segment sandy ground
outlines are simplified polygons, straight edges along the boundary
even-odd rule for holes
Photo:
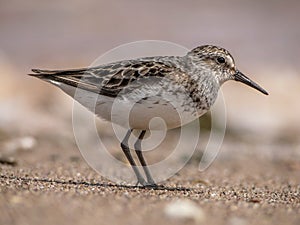
[[[82,158],[76,147],[61,149],[57,147],[46,147],[43,141],[38,140],[38,145],[30,150],[20,150],[15,154],[13,159],[16,164],[10,165],[1,164],[0,191],[0,224],[159,224],[173,223],[179,224],[300,224],[300,197],[299,175],[300,167],[299,158],[262,155],[259,149],[253,151],[254,147],[248,145],[239,153],[231,149],[236,149],[231,141],[226,141],[217,160],[204,172],[198,172],[198,159],[195,155],[184,169],[155,189],[115,184],[103,178],[90,168]],[[187,215],[176,216],[184,209],[174,207],[175,213],[168,213],[168,207],[182,205],[182,202],[175,202],[181,198],[188,209],[190,204],[198,211]],[[294,154],[290,152],[290,157]]]

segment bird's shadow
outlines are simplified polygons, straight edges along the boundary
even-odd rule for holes
[[[110,187],[128,189],[142,189],[157,190],[178,191],[191,191],[192,189],[193,188],[179,187],[170,187],[162,185],[148,186],[132,185],[120,184],[104,183],[96,182],[80,181],[70,180],[66,181],[57,179],[41,178],[22,177],[14,176],[10,176],[0,175],[0,178],[5,179],[12,180],[16,180],[26,182],[37,182],[57,184],[72,185],[76,185],[74,186],[81,185],[97,187]]]

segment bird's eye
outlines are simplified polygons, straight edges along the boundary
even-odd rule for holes
[[[217,59],[216,59],[219,64],[224,64],[225,62],[225,58],[223,57],[217,57]]]

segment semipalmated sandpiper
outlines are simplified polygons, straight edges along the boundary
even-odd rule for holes
[[[31,75],[51,83],[57,86],[73,98],[77,89],[83,91],[82,96],[77,96],[76,100],[102,118],[128,128],[128,132],[121,143],[121,147],[134,171],[140,185],[156,185],[152,177],[142,153],[141,142],[149,128],[149,124],[152,118],[159,117],[164,120],[166,129],[176,128],[192,121],[207,112],[216,100],[219,88],[225,81],[232,80],[238,81],[258,90],[264,94],[269,95],[266,91],[242,73],[237,69],[233,58],[229,52],[223,48],[210,45],[195,47],[184,56],[159,56],[120,61],[89,68],[62,70],[46,70],[34,69]],[[146,181],[142,176],[131,154],[128,144],[129,137],[134,129],[140,132],[134,147],[135,151],[146,176]],[[125,110],[130,105],[130,116],[126,115]],[[96,105],[89,102],[97,96]],[[112,110],[113,105],[117,102],[118,110]],[[153,130],[162,128],[154,125]]]

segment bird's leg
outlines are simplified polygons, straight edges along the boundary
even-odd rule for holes
[[[147,185],[150,186],[156,186],[155,182],[152,177],[150,172],[147,166],[147,164],[143,156],[141,147],[141,143],[143,139],[146,132],[144,129],[140,134],[138,138],[138,139],[134,145],[135,151],[142,166],[147,178]]]
[[[146,182],[140,173],[132,156],[130,152],[130,150],[128,146],[128,141],[130,136],[132,132],[131,128],[130,130],[128,130],[122,142],[121,143],[121,147],[132,168],[137,178],[137,185],[139,184],[143,185],[143,186],[147,184]]]

